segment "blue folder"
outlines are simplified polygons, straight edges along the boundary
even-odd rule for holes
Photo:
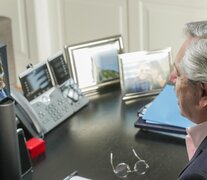
[[[135,127],[148,128],[154,129],[162,131],[162,130],[165,131],[186,134],[185,130],[186,128],[194,125],[191,121],[184,117],[180,114],[179,109],[177,102],[177,98],[174,90],[174,86],[167,84],[160,93],[147,107],[148,108],[144,108],[138,112],[138,118],[136,122],[135,123]],[[144,113],[140,112],[144,110]]]

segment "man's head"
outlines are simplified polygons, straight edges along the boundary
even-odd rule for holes
[[[195,22],[190,22],[185,25],[185,34],[188,36],[194,37],[198,37],[204,39],[206,39],[207,37],[207,21],[197,21]]]
[[[176,86],[176,94],[178,98],[178,102],[180,109],[180,113],[197,124],[206,121],[207,109],[207,39],[198,39],[191,42],[191,44],[186,47],[185,52],[183,58],[179,62],[175,64],[176,74],[177,74],[176,79],[175,88]]]
[[[149,79],[150,69],[149,64],[145,63],[143,63],[138,66],[137,74],[139,79],[142,80],[148,80]]]
[[[207,21],[200,21],[196,22],[191,22],[186,24],[184,29],[187,38],[186,39],[181,46],[181,47],[177,54],[175,58],[175,63],[176,65],[180,62],[183,57],[185,53],[186,48],[195,40],[198,39],[207,39]],[[176,76],[177,76],[175,68],[174,68],[170,75],[170,80],[172,84],[174,84],[176,80]]]

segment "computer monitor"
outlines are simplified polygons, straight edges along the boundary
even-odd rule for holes
[[[7,58],[7,54],[6,45],[2,43],[0,43],[0,103],[1,103],[5,100],[10,96],[10,92],[9,77],[8,67]]]
[[[66,82],[70,77],[68,66],[64,57],[63,53],[61,52],[60,52],[55,55],[50,57],[49,59],[48,57],[48,63],[49,65],[54,78],[55,83],[60,86]]]
[[[29,101],[30,101],[38,97],[53,87],[53,85],[51,77],[46,62],[44,62],[36,65],[35,66],[28,69],[24,72],[19,75],[19,77],[24,95],[28,100]]]

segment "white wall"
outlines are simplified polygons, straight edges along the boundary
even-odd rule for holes
[[[155,49],[170,46],[173,48],[173,54],[175,55],[180,45],[184,38],[183,32],[183,25],[187,22],[192,21],[203,20],[207,20],[207,1],[185,0],[133,0],[136,5],[132,4],[133,7],[135,5],[134,12],[137,11],[136,18],[131,14],[132,20],[132,25],[135,21],[135,26],[130,26],[134,32],[130,32],[132,45],[130,50],[143,49]],[[135,33],[136,35],[136,42],[132,40]]]
[[[69,45],[119,34],[123,36],[125,51],[129,52],[141,50],[157,49],[169,46],[173,47],[173,54],[175,54],[184,38],[182,31],[183,26],[187,21],[202,20],[207,19],[207,1],[199,0],[28,0],[0,0],[0,15],[6,16],[12,19],[14,45],[17,75],[24,70],[26,65],[31,62],[34,64],[47,59],[47,57],[60,50],[63,49],[64,45]]]

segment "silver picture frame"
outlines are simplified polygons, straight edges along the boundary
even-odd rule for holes
[[[117,35],[109,37],[88,42],[80,43],[78,44],[65,46],[65,50],[66,58],[68,59],[69,69],[72,77],[82,91],[82,92],[86,94],[92,92],[97,91],[101,88],[106,86],[115,84],[120,83],[119,67],[118,60],[118,54],[124,53],[123,41],[121,35]]]
[[[128,100],[140,97],[158,94],[161,90],[168,82],[169,78],[169,74],[172,68],[172,53],[171,46],[163,49],[150,51],[140,51],[128,53],[124,53],[119,55],[120,80],[122,96],[122,100]]]

